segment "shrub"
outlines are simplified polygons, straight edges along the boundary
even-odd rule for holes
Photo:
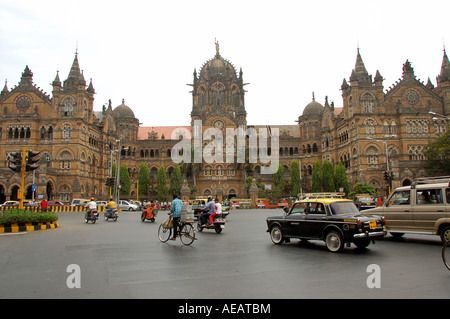
[[[9,210],[5,210],[1,216],[0,214],[0,225],[9,225],[15,223],[19,223],[24,224],[29,223],[33,224],[34,223],[43,223],[54,222],[58,220],[58,216],[52,212],[32,212],[24,210],[16,209]]]

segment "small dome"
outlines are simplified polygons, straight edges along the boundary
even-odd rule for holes
[[[129,106],[128,106],[124,104],[124,100],[122,100],[122,104],[116,107],[113,111],[114,117],[117,118],[131,118],[135,119],[135,117],[134,113]]]
[[[311,117],[312,116],[321,116],[323,112],[323,108],[324,108],[321,104],[315,101],[313,97],[313,101],[308,104],[305,108],[302,115],[305,116]]]

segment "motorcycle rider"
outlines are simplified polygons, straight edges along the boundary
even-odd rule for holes
[[[201,216],[200,216],[202,224],[203,225],[205,225],[209,219],[210,215],[214,213],[215,211],[215,203],[212,199],[212,196],[210,195],[207,200],[208,201],[207,204],[203,210],[203,212]],[[210,224],[209,224],[205,226],[210,226]]]
[[[112,196],[109,200],[109,201],[106,206],[106,210],[107,216],[111,216],[111,214],[116,208],[116,203],[113,201]]]
[[[215,209],[214,213],[209,216],[211,226],[213,223],[214,225],[214,216],[222,214],[222,206],[218,198],[215,198]]]
[[[87,211],[91,213],[93,212],[97,212],[96,213],[95,217],[98,218],[97,206],[96,202],[95,202],[93,197],[91,197],[90,202],[89,202],[84,206],[88,209]]]

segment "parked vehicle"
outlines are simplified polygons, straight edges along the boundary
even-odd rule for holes
[[[48,201],[48,207],[56,207],[67,206],[67,205],[59,201]]]
[[[89,200],[87,199],[73,199],[70,205],[71,206],[83,206],[83,208],[85,204],[89,202]]]
[[[311,198],[295,202],[291,208],[286,207],[284,216],[269,217],[266,219],[267,225],[267,230],[273,243],[278,244],[289,242],[291,238],[295,238],[303,240],[323,240],[328,250],[332,252],[339,252],[343,250],[346,243],[348,248],[352,242],[359,248],[364,248],[368,246],[370,242],[385,236],[384,223],[384,219],[378,216],[372,217],[362,216],[356,208],[353,202],[349,199],[335,198]]]
[[[359,211],[367,209],[375,208],[377,207],[376,204],[375,200],[368,194],[356,194],[354,200],[355,205],[358,209]]]
[[[96,201],[97,207],[106,206],[107,206],[107,203],[109,202],[105,201]]]
[[[129,202],[125,200],[119,200],[118,207],[120,209],[123,211],[124,210],[132,211],[136,211],[138,210],[138,206]]]
[[[439,235],[443,242],[450,240],[450,176],[442,176],[417,179],[412,185],[396,188],[382,206],[374,209],[365,210],[363,214],[369,216],[384,216],[386,219],[386,230],[395,237],[400,237],[407,233],[419,233],[435,235]]]

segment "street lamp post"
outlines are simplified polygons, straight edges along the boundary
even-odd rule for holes
[[[392,176],[390,172],[389,163],[389,158],[387,141],[383,140],[375,139],[376,138],[367,137],[367,139],[375,141],[382,142],[383,143],[385,147],[386,159],[386,170],[389,177],[388,184],[388,195],[390,194],[391,190]]]

